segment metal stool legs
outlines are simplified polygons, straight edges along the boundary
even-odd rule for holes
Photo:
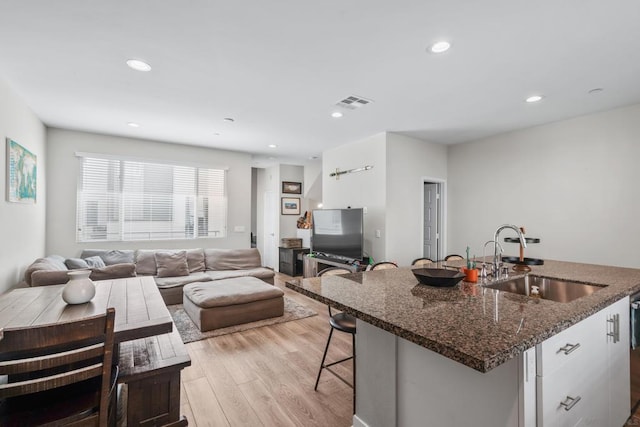
[[[328,339],[324,351],[320,367],[315,384],[314,389],[316,392],[323,369],[326,369],[340,380],[353,389],[353,409],[355,414],[355,407],[356,403],[355,398],[355,388],[356,368],[355,357],[356,351],[355,334],[352,334],[352,356],[347,357],[337,361],[325,365],[326,358],[334,330],[331,326]],[[353,381],[350,383],[337,373],[330,368],[335,365],[353,359]]]

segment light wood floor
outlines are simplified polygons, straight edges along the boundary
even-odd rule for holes
[[[287,296],[315,310],[319,315],[304,319],[264,327],[187,344],[193,365],[182,371],[181,404],[181,414],[186,415],[190,426],[307,426],[338,427],[352,425],[352,389],[325,371],[322,376],[317,393],[313,388],[328,333],[328,315],[326,306],[286,288],[283,283],[289,277],[278,273],[274,284],[284,291]],[[335,360],[351,355],[351,337],[347,334],[335,333],[327,360]],[[347,378],[352,378],[352,362],[347,362],[334,368]],[[640,426],[640,409],[627,421],[626,426]]]
[[[329,330],[327,307],[285,287],[284,282],[289,276],[276,274],[275,285],[284,290],[286,296],[295,300],[316,311],[319,315],[308,318],[227,335],[187,344],[193,365],[182,371],[181,400],[181,413],[187,417],[190,426],[305,426],[339,427],[352,425],[353,390],[325,370],[322,375],[317,393],[313,388]],[[351,337],[347,334],[336,332],[333,337],[328,356],[329,361],[345,357],[351,354]],[[352,375],[352,365],[350,361],[336,366],[335,370],[350,379]]]

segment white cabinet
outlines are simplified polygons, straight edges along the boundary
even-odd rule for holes
[[[630,357],[629,304],[629,298],[627,297],[608,307],[607,314],[608,339],[607,343],[609,376],[609,407],[610,411],[609,420],[609,426],[623,426],[630,414]]]
[[[629,415],[629,401],[628,298],[625,298],[595,314],[536,346],[537,376],[538,425],[545,427],[550,426],[574,426],[579,424],[617,427],[623,425]]]

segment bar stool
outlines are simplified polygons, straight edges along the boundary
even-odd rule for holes
[[[411,266],[416,267],[425,267],[429,266],[434,263],[432,262],[434,261],[429,258],[418,258],[414,260],[413,261],[411,265]]]
[[[398,268],[398,266],[395,262],[387,261],[383,261],[370,265],[367,269],[367,271],[381,270],[384,269],[393,269]]]
[[[330,331],[315,384],[314,390],[317,391],[320,378],[324,368],[354,390],[353,408],[355,414],[355,372],[356,368],[355,363],[355,347],[356,319],[352,316],[346,313],[333,313],[330,305],[328,305],[329,317]],[[352,355],[340,360],[325,364],[327,354],[334,330],[351,334],[352,338]],[[332,366],[353,359],[353,378],[351,384],[340,375],[331,369]],[[351,273],[353,272],[345,268],[333,267],[318,272],[317,277],[328,275],[335,275]]]

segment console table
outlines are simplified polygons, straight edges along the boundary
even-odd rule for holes
[[[303,264],[299,257],[310,252],[310,248],[291,248],[279,247],[279,272],[293,277],[302,275],[303,271]]]
[[[366,266],[350,264],[338,261],[334,261],[323,259],[318,258],[313,256],[306,255],[303,259],[304,269],[304,278],[315,277],[318,273],[324,269],[331,267],[337,267],[349,269],[353,272],[358,272],[363,270]]]

